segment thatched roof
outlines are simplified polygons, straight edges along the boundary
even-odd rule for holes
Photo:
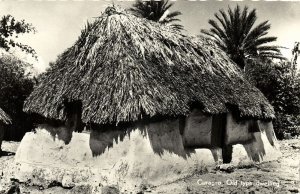
[[[11,122],[11,120],[9,116],[0,108],[0,122],[1,122],[5,124],[10,124]]]
[[[92,23],[88,24],[75,44],[64,52],[49,71],[43,75],[40,83],[25,102],[25,111],[38,113],[48,118],[65,119],[65,111],[64,102],[80,101],[82,105],[82,119],[85,123],[90,122],[102,124],[135,121],[146,115],[151,117],[156,115],[171,116],[186,115],[190,113],[191,107],[195,104],[201,105],[204,112],[213,114],[224,113],[228,111],[228,107],[237,107],[242,117],[253,117],[266,119],[274,117],[273,109],[261,92],[246,81],[237,66],[211,41],[203,37],[195,38],[183,35],[166,26],[133,16],[125,12],[118,12],[109,7],[104,14]]]

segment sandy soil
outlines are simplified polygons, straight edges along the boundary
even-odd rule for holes
[[[300,186],[299,182],[300,178],[299,171],[300,153],[300,139],[293,139],[289,140],[280,141],[280,148],[283,154],[282,157],[275,161],[263,163],[255,165],[252,164],[247,166],[233,167],[229,165],[221,165],[214,170],[198,172],[186,178],[166,185],[162,185],[155,187],[148,186],[146,185],[141,188],[141,193],[300,193]],[[60,187],[59,182],[56,186],[55,184],[50,188],[45,188],[29,186],[23,183],[13,183],[19,186],[21,193],[28,194],[58,194],[88,193],[89,187],[75,188],[64,188]],[[19,144],[16,142],[4,142],[1,148],[5,151],[15,153]],[[9,162],[14,160],[14,155],[0,157],[0,171],[1,173],[3,168],[9,168]],[[0,194],[5,194],[12,185],[0,185]],[[103,190],[103,193],[115,193],[116,189],[112,188],[111,189]],[[0,182],[3,175],[1,174]]]

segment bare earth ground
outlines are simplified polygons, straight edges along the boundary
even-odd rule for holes
[[[195,173],[189,177],[166,185],[161,185],[156,187],[146,186],[142,188],[140,193],[300,193],[299,173],[300,151],[300,139],[283,140],[279,142],[283,156],[276,161],[268,162],[255,165],[243,166],[234,168],[228,165],[224,165],[217,169]],[[63,194],[86,193],[85,191],[79,188],[68,189],[58,186],[54,186],[50,188],[42,188],[31,186],[27,186],[22,183],[19,185],[21,193],[28,194]],[[5,151],[15,153],[19,144],[18,142],[3,142],[2,149]],[[8,168],[10,167],[3,164],[13,160],[14,156],[4,156],[0,157],[0,171],[1,173],[3,168]],[[4,187],[0,185],[0,194],[6,193],[9,186]],[[110,192],[102,192],[105,193],[115,193],[113,188]],[[1,179],[4,175],[0,175]]]

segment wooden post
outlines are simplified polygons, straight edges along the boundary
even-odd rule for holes
[[[222,153],[223,163],[230,163],[232,161],[232,157],[233,147],[232,145],[226,145],[224,144],[222,148]]]

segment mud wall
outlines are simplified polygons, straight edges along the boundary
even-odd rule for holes
[[[200,148],[207,147],[211,147],[212,141],[211,142],[212,136],[212,117],[204,115],[200,110],[194,109],[188,117],[186,118],[184,131],[183,134],[183,143],[185,147]]]
[[[254,132],[258,130],[259,130],[257,125],[257,129],[255,129],[255,122],[257,122],[258,121],[250,120],[242,120],[238,121],[230,112],[228,114],[227,112],[226,130],[226,134],[224,138],[225,145],[242,144],[244,144],[253,141],[255,137],[254,136]]]
[[[90,138],[90,142],[89,140],[91,150],[94,156],[98,156],[104,153],[108,149],[112,148],[114,142],[118,143],[123,140],[125,136],[130,136],[131,131],[134,129],[139,131],[143,137],[148,139],[151,146],[152,151],[159,156],[165,153],[171,153],[186,158],[194,149],[185,149],[183,143],[182,136],[180,133],[180,123],[179,119],[170,119],[172,120],[167,120],[143,125],[136,127],[125,129],[120,129],[113,127],[110,128],[102,127],[91,129]]]
[[[67,128],[56,128],[40,129],[35,133],[27,133],[23,139],[16,154],[15,161],[18,165],[14,177],[23,182],[30,180],[32,183],[37,185],[50,183],[54,181],[58,182],[67,187],[71,185],[91,184],[100,185],[119,185],[124,192],[133,189],[142,182],[153,185],[158,185],[172,182],[194,173],[204,171],[210,168],[214,168],[217,163],[222,163],[222,148],[215,147],[207,149],[202,147],[202,142],[197,139],[192,139],[193,135],[198,135],[201,139],[201,134],[204,133],[205,141],[209,143],[209,134],[217,133],[214,128],[220,130],[225,128],[227,116],[221,118],[217,126],[211,123],[213,119],[206,117],[200,113],[195,111],[193,117],[198,119],[191,119],[186,122],[184,126],[190,126],[187,131],[181,131],[181,123],[179,119],[167,120],[130,128],[126,130],[117,130],[114,128],[104,128],[92,129],[91,133],[79,133],[73,132],[70,139],[70,132]],[[258,122],[259,129],[263,132],[251,132],[253,138],[251,142],[240,144],[236,144],[232,146],[232,164],[237,165],[249,164],[249,162],[265,160],[264,161],[276,160],[280,155],[280,151],[270,144],[276,145],[272,124],[265,122]],[[197,149],[184,147],[184,137],[187,144],[190,137],[194,146],[199,146]],[[228,134],[240,141],[242,136],[247,131],[236,136],[232,130]],[[206,123],[204,130],[198,126],[196,120],[201,124]],[[253,123],[248,124],[248,130],[253,131]],[[49,131],[55,134],[58,138],[53,139],[53,135],[49,134]],[[65,137],[70,141],[68,145],[65,144]],[[61,130],[66,132],[59,132]]]
[[[67,117],[65,122],[57,123],[50,122],[38,125],[38,128],[42,128],[46,130],[51,134],[54,139],[57,138],[60,140],[62,140],[65,144],[69,144],[72,138],[72,134],[75,130],[76,132],[80,131],[81,133],[83,126],[83,125],[81,121],[81,115],[80,111],[76,110],[79,109],[75,106],[74,108],[69,108],[67,114],[66,118]]]
[[[275,135],[274,129],[273,126],[272,121],[258,121],[258,125],[261,132],[265,132],[267,137],[269,141],[272,146],[276,146],[275,143],[277,139]]]
[[[237,120],[232,114],[222,115],[214,115],[213,117],[205,115],[200,110],[195,110],[186,118],[183,131],[181,127],[180,119],[167,120],[159,122],[154,122],[139,128],[142,135],[148,137],[153,152],[158,155],[162,155],[165,153],[172,153],[184,158],[190,157],[190,154],[195,153],[195,149],[208,148],[211,152],[216,163],[222,161],[227,163],[231,162],[233,150],[232,145],[241,144],[248,156],[248,158],[254,161],[261,161],[266,154],[265,147],[267,143],[273,146],[276,139],[273,129],[272,122],[252,120]],[[95,130],[91,131],[90,140],[90,146],[94,156],[100,155],[105,152],[106,149],[112,148],[113,142],[117,142],[123,139],[126,134],[130,134],[129,131],[107,129],[103,131]],[[263,142],[261,136],[263,131],[269,142]]]
[[[261,134],[261,132],[257,132],[253,134],[254,137],[252,141],[248,143],[244,144],[243,145],[247,153],[248,157],[252,160],[257,162],[262,161],[264,157],[266,154],[265,148],[265,144],[262,139]]]
[[[35,133],[27,133],[23,139],[17,152],[15,161],[21,165],[17,170],[16,177],[21,181],[25,181],[30,179],[32,183],[39,184],[53,181],[62,182],[66,179],[72,181],[72,184],[76,184],[89,183],[99,185],[99,183],[104,184],[109,184],[128,185],[133,187],[144,180],[153,185],[174,181],[178,179],[199,171],[214,167],[215,161],[212,152],[208,149],[199,149],[185,158],[175,153],[183,149],[183,146],[177,146],[178,150],[169,151],[168,148],[173,149],[173,141],[167,141],[168,133],[162,132],[161,135],[151,136],[143,130],[136,128],[129,131],[121,141],[119,135],[118,141],[114,140],[110,148],[105,149],[103,153],[95,157],[92,153],[90,146],[90,134],[73,132],[73,136],[71,142],[67,145],[55,138],[55,142],[49,133],[42,128]],[[167,148],[162,150],[160,155],[156,149],[155,146]],[[113,133],[107,131],[106,137]],[[160,129],[156,128],[148,131]],[[113,139],[116,136],[112,135]]]
[[[57,139],[62,140],[65,144],[69,144],[72,138],[73,129],[71,128],[66,127],[65,125],[57,126],[53,126],[49,124],[42,124],[37,127],[42,128],[48,131],[51,135],[54,140],[57,138]]]
[[[97,129],[91,129],[90,137],[89,141],[89,145],[93,156],[98,156],[102,154],[107,150],[108,150],[113,147],[113,144],[123,140],[124,137],[127,131],[115,129],[108,130],[110,129],[105,130]]]
[[[260,130],[259,132],[255,132],[253,141],[243,144],[248,156],[251,160],[256,161],[258,162],[272,159],[272,155],[277,156],[279,152],[276,152],[276,147],[279,151],[279,146],[274,132],[273,125],[271,121],[258,121],[258,126]]]
[[[155,154],[161,155],[165,152],[168,152],[176,154],[180,156],[186,157],[188,155],[191,150],[189,151],[185,150],[183,141],[182,137],[180,133],[180,124],[178,119],[173,119],[175,120],[169,120],[158,122],[152,123],[146,126],[145,127],[146,131],[148,135],[151,146]]]
[[[161,156],[167,153],[176,155],[185,159],[195,152],[195,149],[208,148],[216,162],[222,161],[227,163],[231,161],[233,149],[231,145],[242,144],[249,157],[253,160],[257,161],[262,159],[265,155],[264,144],[261,139],[261,131],[265,132],[270,144],[273,145],[276,140],[271,122],[250,120],[237,120],[231,113],[211,116],[206,115],[195,108],[189,116],[184,119],[171,119],[158,122],[153,122],[149,124],[140,124],[127,129],[126,128],[106,127],[91,128],[89,142],[89,146],[93,156],[100,156],[111,149],[113,149],[113,145],[123,141],[127,135],[130,139],[131,130],[138,130],[141,134],[149,143],[154,154]],[[65,125],[57,126],[53,126],[46,124],[39,126],[47,130],[53,137],[63,141],[66,145],[71,142],[73,133],[77,128],[78,115],[75,113],[69,115],[69,119]]]

